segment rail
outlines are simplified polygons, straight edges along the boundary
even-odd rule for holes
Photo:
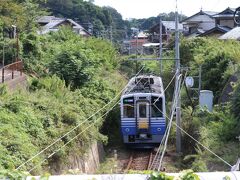
[[[2,67],[0,70],[1,72],[1,83],[3,83],[9,80],[11,80],[17,77],[22,76],[23,64],[22,60],[19,60],[15,62]]]
[[[127,172],[129,170],[148,170],[151,164],[153,156],[153,151],[133,151],[130,156],[129,161],[126,168],[125,167],[125,172]]]

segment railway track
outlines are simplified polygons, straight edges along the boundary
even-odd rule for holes
[[[149,150],[141,151],[136,151],[136,150],[132,152],[130,156],[128,164],[125,170],[125,171],[132,170],[137,170],[141,171],[143,170],[147,170],[149,169],[153,159],[154,155],[153,156],[153,151]]]

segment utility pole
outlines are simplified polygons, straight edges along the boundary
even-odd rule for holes
[[[202,65],[200,65],[199,70],[199,81],[198,94],[198,99],[200,96],[201,87],[202,75]]]
[[[138,58],[138,39],[139,29],[137,30],[136,39],[136,59]],[[136,60],[136,73],[137,71],[138,73],[138,64]]]
[[[179,34],[178,23],[179,25],[178,12],[177,7],[176,5],[175,20],[175,52],[176,70],[176,86],[177,84],[178,78],[180,74],[180,59],[179,42]],[[180,91],[177,99],[176,114],[176,122],[177,126],[178,126],[176,129],[176,149],[177,153],[181,153],[181,130],[178,127],[182,127],[181,126],[181,102]]]
[[[162,23],[161,16],[159,16],[159,52],[160,66],[160,75],[162,75],[163,68],[162,65],[163,67],[162,62]]]
[[[110,40],[111,44],[113,40],[112,27],[113,26],[110,26]]]

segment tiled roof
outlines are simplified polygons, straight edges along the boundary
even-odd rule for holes
[[[223,40],[229,39],[240,40],[240,27],[237,27],[233,29],[228,32],[220,37],[219,39],[225,39]]]
[[[44,34],[49,32],[52,31],[57,31],[58,29],[58,27],[57,26],[66,21],[68,21],[71,25],[72,23],[73,29],[76,29],[74,30],[79,31],[80,34],[88,34],[90,33],[86,31],[82,26],[71,19],[61,18],[60,18],[53,16],[44,16],[40,17],[37,21],[39,23],[46,23],[46,25],[42,26],[42,30],[38,32],[40,32],[40,34]]]
[[[39,23],[48,23],[53,20],[60,20],[64,18],[58,18],[54,16],[41,16],[43,17],[39,17],[37,21]]]
[[[163,25],[168,29],[173,30],[175,30],[175,21],[162,21]],[[180,22],[178,25],[178,28],[181,30],[183,30],[183,26]]]
[[[213,18],[214,15],[218,14],[218,12],[208,11],[204,11],[200,10],[199,12],[191,16],[186,18],[187,19],[185,19],[180,22],[184,22],[190,19],[195,16],[204,15],[206,15],[212,18]]]
[[[210,16],[212,16],[218,13],[219,12],[209,11],[203,11],[204,13]]]
[[[217,26],[213,28],[209,30],[208,30],[205,32],[199,35],[200,36],[205,36],[215,31],[219,31],[223,33],[225,33],[231,30],[232,29],[226,26]]]
[[[229,17],[233,17],[234,15],[234,13],[236,9],[234,8],[228,8],[230,7],[227,8],[221,12],[213,16],[214,18]]]

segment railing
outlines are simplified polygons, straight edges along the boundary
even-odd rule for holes
[[[24,63],[20,60],[18,61],[17,61],[11,64],[9,64],[5,66],[0,69],[1,73],[1,83],[4,83],[5,81],[13,79],[17,77],[22,76],[23,64]]]

